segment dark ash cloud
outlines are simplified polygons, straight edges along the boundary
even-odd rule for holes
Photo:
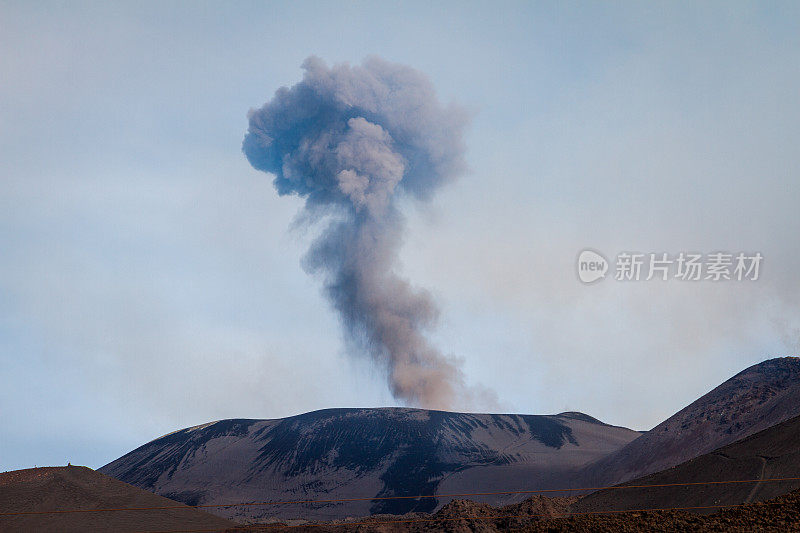
[[[459,106],[441,106],[428,79],[417,70],[372,57],[359,66],[344,64],[329,67],[317,57],[310,57],[303,63],[304,79],[290,88],[281,87],[264,107],[249,112],[249,126],[242,148],[252,167],[275,175],[274,184],[280,195],[295,194],[306,199],[304,213],[309,220],[328,219],[327,226],[311,247],[303,262],[308,271],[322,276],[326,293],[341,318],[349,339],[387,369],[390,388],[396,397],[409,404],[447,409],[457,402],[469,401],[459,364],[433,347],[424,335],[435,323],[439,312],[427,292],[416,289],[394,272],[404,227],[404,219],[397,205],[397,198],[404,194],[425,202],[440,187],[465,170],[463,134],[469,117]]]

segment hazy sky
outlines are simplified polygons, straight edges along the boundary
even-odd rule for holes
[[[646,430],[751,363],[800,352],[800,209],[800,10],[795,3],[595,3],[341,2],[99,3],[1,1],[0,6],[0,470],[70,462],[97,467],[164,433],[221,418],[274,418],[326,407],[395,405],[381,370],[347,349],[336,316],[323,296],[320,281],[304,273],[299,263],[315,232],[291,228],[302,201],[276,195],[268,175],[255,171],[240,152],[249,109],[263,105],[278,87],[300,81],[302,60],[313,53],[330,64],[377,55],[427,73],[443,102],[457,102],[472,113],[466,156],[470,171],[440,191],[429,205],[403,204],[409,223],[399,274],[431,292],[441,309],[440,325],[430,338],[438,348],[461,359],[468,382],[495,390],[503,411],[543,414],[577,409],[614,424]],[[760,251],[765,258],[756,282],[579,282],[574,268],[578,252],[588,246],[613,259],[618,252]]]

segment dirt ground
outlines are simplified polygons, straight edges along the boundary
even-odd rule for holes
[[[294,527],[291,531],[324,532],[393,533],[406,532],[497,532],[502,531],[544,533],[588,532],[605,533],[650,531],[655,532],[693,531],[702,532],[800,532],[800,490],[770,500],[723,509],[712,514],[702,515],[684,510],[654,511],[637,512],[633,511],[609,514],[559,515],[568,513],[568,507],[574,502],[574,498],[548,498],[541,496],[528,499],[518,504],[498,508],[465,500],[455,500],[433,515],[419,514],[373,516],[356,522]],[[260,530],[265,531],[290,529],[274,525]]]

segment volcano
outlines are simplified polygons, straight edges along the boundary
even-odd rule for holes
[[[618,450],[641,434],[626,428],[607,425],[585,414],[572,412],[555,415],[468,414],[405,408],[379,408],[375,409],[328,409],[276,420],[232,419],[184,429],[154,440],[101,468],[101,472],[136,486],[191,505],[273,501],[367,498],[363,500],[294,505],[240,506],[213,510],[220,515],[242,521],[275,517],[329,519],[378,513],[400,514],[411,511],[432,511],[451,500],[443,494],[498,490],[521,490],[564,485],[582,466]],[[494,503],[521,500],[525,495],[486,496]],[[412,496],[437,494],[437,498],[371,499],[392,496]]]

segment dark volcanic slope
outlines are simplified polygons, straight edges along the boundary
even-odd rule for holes
[[[636,431],[604,424],[579,412],[550,416],[465,414],[402,408],[378,409],[330,409],[278,420],[227,420],[182,430],[152,441],[102,468],[104,473],[159,494],[192,504],[344,498],[486,491],[484,483],[501,483],[504,490],[539,488],[561,482],[585,464],[618,449],[640,435]],[[254,506],[224,509],[219,512],[241,520],[271,517],[328,519],[382,512],[430,511],[448,500],[427,498],[263,507]]]
[[[784,421],[800,414],[800,358],[787,357],[768,360],[748,368],[722,384],[620,450],[586,467],[578,482],[586,486],[608,486],[665,469],[706,453]]]
[[[124,483],[84,467],[48,467],[0,473],[0,513],[29,512],[76,509],[127,508],[182,506],[176,509],[93,512],[0,516],[0,532],[53,532],[64,533],[153,531],[158,530],[222,530],[233,527],[233,523],[216,516],[191,508]]]
[[[683,486],[679,487],[625,488],[600,491],[586,496],[573,505],[571,510],[578,512],[673,507],[694,507],[718,505],[732,505],[770,499],[800,487],[800,416],[787,421],[674,467],[621,485],[655,485],[715,481],[791,478],[799,478],[790,481]]]

